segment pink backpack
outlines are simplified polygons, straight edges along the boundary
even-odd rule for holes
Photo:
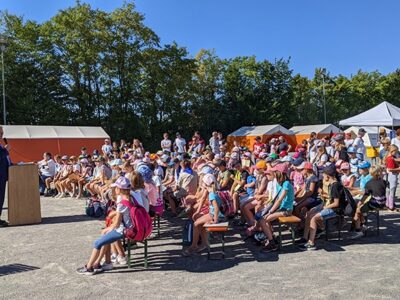
[[[133,203],[129,202],[131,201],[123,200],[122,199],[121,204],[128,207],[130,210],[130,217],[133,227],[125,229],[124,234],[126,238],[131,240],[136,241],[142,242],[151,234],[153,227],[152,221],[150,217],[145,208],[138,204],[136,200],[132,198]]]

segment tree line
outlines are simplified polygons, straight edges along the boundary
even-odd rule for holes
[[[152,29],[144,25],[144,16],[135,9],[134,3],[127,3],[111,12],[106,12],[78,2],[75,6],[60,11],[48,21],[39,23],[5,11],[1,11],[3,35],[7,37],[8,47],[4,54],[8,119],[9,124],[102,126],[114,138],[139,138],[148,148],[157,149],[163,132],[181,132],[187,139],[197,129],[206,138],[215,130],[228,134],[242,126],[249,125],[281,124],[287,127],[297,125],[320,124],[324,122],[324,98],[326,103],[327,123],[334,123],[370,108],[385,100],[400,106],[400,68],[386,75],[377,72],[364,72],[360,70],[353,76],[331,76],[328,70],[317,68],[312,79],[294,73],[290,66],[290,59],[258,60],[254,56],[225,59],[218,57],[214,50],[203,49],[193,57],[185,48],[176,43],[161,45],[159,37]]]

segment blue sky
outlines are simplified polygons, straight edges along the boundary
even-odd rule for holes
[[[347,75],[355,74],[358,70],[371,71],[377,70],[385,74],[400,67],[400,0],[394,0],[246,0],[136,0],[137,10],[146,15],[145,24],[153,29],[160,37],[163,44],[175,41],[181,46],[186,46],[193,57],[201,48],[215,49],[218,56],[225,58],[254,55],[259,59],[291,58],[291,66],[295,72],[307,76],[312,76],[316,67],[326,67],[332,75],[342,74]],[[47,20],[60,9],[73,5],[76,1],[70,0],[0,0],[0,9],[6,9],[10,12],[41,22]],[[123,0],[81,0],[97,8],[109,11],[123,4]]]

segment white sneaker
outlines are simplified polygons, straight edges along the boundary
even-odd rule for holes
[[[68,196],[63,192],[60,196],[59,198],[65,198]]]
[[[111,262],[113,263],[117,263],[117,261],[118,255],[114,253],[111,255]]]
[[[104,271],[109,271],[113,269],[113,263],[105,263],[101,265],[101,269]]]
[[[126,257],[124,257],[118,256],[117,259],[117,263],[120,265],[125,265],[127,264],[127,260]]]
[[[364,236],[364,233],[361,231],[357,232],[353,232],[351,236],[350,237],[351,240],[360,238]]]

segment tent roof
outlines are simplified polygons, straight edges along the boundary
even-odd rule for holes
[[[362,128],[366,131],[367,134],[378,134],[380,128],[385,128],[385,131],[389,134],[391,130],[391,129],[381,126],[379,126],[379,130],[377,126],[370,127],[366,126],[360,127],[362,126],[352,126],[343,131],[347,133],[349,132],[353,132],[356,134],[357,134],[359,129]]]
[[[338,125],[345,126],[390,126],[388,127],[396,126],[400,126],[400,108],[397,107],[385,101],[376,106],[360,114],[350,118],[340,121]]]
[[[293,126],[293,127],[289,129],[295,133],[293,134],[310,134],[311,132],[315,132],[318,134],[325,134],[336,133],[340,132],[340,129],[332,124],[318,124],[316,125],[311,125],[297,126]]]
[[[11,139],[32,139],[55,138],[109,138],[109,135],[105,132],[103,128],[99,127],[86,127],[64,126],[43,126],[21,125],[3,125],[4,133],[4,137]]]
[[[255,136],[270,135],[274,134],[279,133],[286,135],[291,135],[294,133],[282,126],[277,124],[274,125],[252,126],[246,126],[242,127],[230,134],[228,135],[231,136]]]

